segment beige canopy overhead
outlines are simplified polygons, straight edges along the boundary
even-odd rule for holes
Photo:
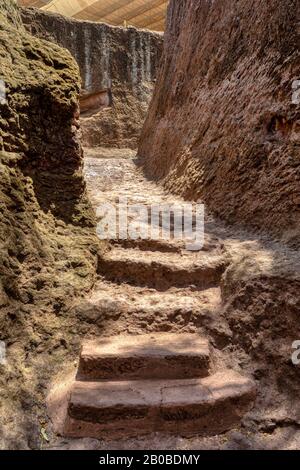
[[[46,11],[59,13],[79,19],[104,22],[115,25],[132,25],[141,28],[145,28],[157,31],[163,31],[165,28],[165,19],[168,0],[19,0],[19,3],[24,6],[33,6],[41,8]]]

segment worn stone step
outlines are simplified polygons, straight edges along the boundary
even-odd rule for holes
[[[194,285],[205,288],[218,286],[222,276],[228,264],[228,260],[226,256],[222,255],[208,255],[202,252],[192,253],[194,252],[179,253],[148,252],[135,249],[124,249],[119,247],[113,249],[104,255],[99,261],[99,274],[103,275],[107,279],[116,282],[123,282],[135,285],[153,287],[159,290],[166,290],[172,286],[183,287]]]
[[[109,382],[105,381],[95,382],[74,382],[69,401],[68,414],[65,425],[64,434],[71,437],[116,438],[133,437],[159,431],[160,432],[186,436],[193,435],[211,435],[221,433],[233,428],[239,423],[244,414],[250,410],[255,398],[255,386],[252,380],[230,370],[226,370],[204,379],[168,380],[125,381]]]
[[[207,316],[212,316],[214,312],[219,311],[221,304],[221,292],[219,287],[200,290],[187,288],[176,288],[162,292],[154,289],[147,289],[136,286],[127,285],[125,290],[123,285],[114,283],[106,282],[99,280],[89,298],[76,306],[76,314],[83,320],[88,320],[95,322],[102,318],[105,322],[111,317],[127,315],[145,320],[149,319],[151,323],[157,319],[163,317],[174,320],[177,314],[183,315],[185,317],[192,315],[200,317]]]
[[[88,340],[83,343],[80,358],[78,376],[82,379],[96,379],[119,380],[142,379],[178,379],[208,376],[210,364],[210,353],[208,340],[195,334],[154,333],[143,335],[122,335],[109,338],[100,338],[92,340]]]
[[[209,328],[213,325],[217,325],[220,321],[221,299],[221,291],[219,287],[215,287],[207,289],[175,288],[164,291],[130,285],[122,285],[101,280],[96,283],[95,288],[90,297],[74,305],[73,312],[77,319],[92,326],[90,334],[97,335],[96,329],[100,327],[101,331],[106,330],[108,336],[116,333],[120,334],[125,333],[136,334],[158,332],[187,332],[187,328]]]
[[[139,238],[135,240],[131,239],[114,239],[110,240],[111,245],[118,247],[118,246],[127,249],[133,249],[137,248],[141,251],[146,251],[155,252],[155,251],[168,253],[180,253],[185,247],[183,242],[156,240],[151,239],[147,240],[148,239],[141,239]]]
[[[111,239],[110,242],[113,246],[118,246],[127,249],[134,249],[136,248],[142,251],[173,253],[181,253],[185,251],[187,247],[187,243],[185,240],[173,239],[168,240],[162,239],[144,239],[140,238],[134,239],[127,238],[129,239]],[[204,244],[200,251],[203,253],[208,252],[212,254],[224,254],[224,247],[220,240],[216,237],[211,236],[207,233],[205,236]]]

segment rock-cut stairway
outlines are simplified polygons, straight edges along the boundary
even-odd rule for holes
[[[65,424],[64,435],[71,437],[117,438],[130,437],[159,431],[178,435],[207,435],[221,433],[236,426],[244,414],[251,408],[255,395],[255,385],[251,380],[231,370],[225,370],[210,375],[211,355],[208,340],[195,334],[154,333],[155,334],[133,336],[129,335],[98,339],[84,342],[81,352],[78,373],[72,386],[68,406],[68,416]]]
[[[83,340],[77,373],[69,390],[62,434],[72,437],[115,438],[133,437],[154,432],[185,436],[218,434],[237,426],[245,413],[252,407],[255,397],[255,386],[253,380],[227,367],[229,361],[219,360],[220,352],[207,336],[207,327],[213,318],[217,323],[220,304],[220,281],[229,261],[219,239],[212,234],[206,233],[204,249],[199,252],[188,252],[180,241],[168,240],[110,240],[110,247],[102,256],[99,263],[99,280],[90,298],[77,308],[76,315],[90,325],[89,338]],[[130,158],[97,158],[87,159],[86,175],[91,198],[96,208],[101,202],[115,204],[119,197],[126,195],[129,203],[162,204],[171,200],[160,188],[144,179]]]

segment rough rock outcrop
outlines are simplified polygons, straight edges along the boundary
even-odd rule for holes
[[[5,448],[37,446],[39,431],[36,432],[38,411],[34,410],[45,387],[44,383],[58,359],[58,355],[72,347],[68,339],[67,317],[65,313],[75,295],[80,295],[90,289],[95,279],[97,246],[94,225],[94,216],[87,198],[82,172],[82,151],[79,138],[78,99],[80,79],[77,65],[69,53],[55,45],[30,36],[23,27],[15,0],[7,0],[0,5],[0,77],[1,81],[0,118],[0,339],[6,344],[7,364],[0,358],[1,419],[0,436],[5,442]],[[31,443],[23,441],[24,433],[31,434]],[[18,424],[19,410],[23,418]],[[30,418],[32,412],[34,416],[32,425]]]
[[[79,65],[82,79],[82,117],[81,122],[83,134],[83,144],[87,146],[127,147],[136,148],[138,140],[152,94],[158,66],[161,54],[163,38],[161,34],[129,28],[114,27],[105,24],[80,21],[54,14],[44,13],[33,8],[22,9],[22,18],[27,29],[37,36],[53,41],[69,50],[75,58]]]
[[[147,175],[157,180],[161,180],[167,188],[188,198],[202,198],[214,212],[230,222],[244,223],[258,229],[265,229],[299,246],[300,241],[300,120],[299,95],[295,89],[300,76],[299,31],[296,26],[299,9],[299,0],[279,1],[243,0],[239,1],[225,0],[187,0],[183,2],[171,0],[168,12],[168,22],[162,63],[151,108],[142,133],[139,155]]]
[[[234,248],[231,265],[227,270],[222,281],[222,296],[224,303],[222,317],[228,322],[228,326],[231,333],[231,346],[241,348],[240,363],[251,368],[259,384],[260,396],[256,407],[249,417],[252,428],[258,425],[259,429],[270,434],[276,429],[292,426],[299,427],[300,419],[300,407],[296,398],[300,385],[299,364],[294,361],[294,354],[299,359],[299,347],[294,345],[300,338],[299,316],[300,306],[300,261],[299,250],[292,250],[278,243],[265,245],[260,241],[253,241],[244,243],[244,250]],[[283,442],[279,443],[280,449],[287,443]]]

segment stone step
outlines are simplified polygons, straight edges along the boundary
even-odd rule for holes
[[[148,239],[150,240],[142,239],[138,239],[134,240],[130,239],[113,239],[108,241],[113,245],[117,247],[121,247],[125,249],[133,249],[137,248],[141,251],[145,251],[156,252],[156,251],[166,253],[180,253],[185,247],[183,242],[156,240]]]
[[[160,252],[171,253],[181,253],[186,251],[187,242],[183,240],[173,239],[168,240],[160,239],[157,240],[153,239],[144,239],[140,238],[134,239],[127,238],[129,239],[112,239],[108,241],[114,246],[119,246],[123,248],[130,249],[136,248],[142,251]],[[212,254],[220,254],[224,253],[224,246],[218,238],[206,234],[204,244],[200,251],[203,253],[208,252]]]
[[[197,435],[201,436],[218,434],[233,428],[239,423],[244,414],[250,410],[255,398],[255,386],[252,380],[230,370],[226,370],[204,379],[169,380],[125,381],[109,382],[105,381],[95,382],[75,382],[71,391],[67,418],[65,424],[64,435],[71,437],[80,437],[105,438],[110,439],[139,436],[158,431],[165,433],[186,436]]]
[[[143,335],[122,335],[109,338],[99,338],[95,340],[88,340],[83,343],[80,358],[78,375],[79,379],[92,380],[98,379],[105,380],[159,379],[177,379],[203,377],[209,375],[210,359],[209,341],[195,334],[154,333]]]
[[[113,249],[104,255],[99,261],[99,274],[103,275],[107,279],[116,282],[121,282],[135,285],[153,287],[159,290],[165,290],[173,286],[182,287],[193,285],[203,288],[214,287],[219,285],[222,276],[228,264],[227,256],[188,252],[178,254],[178,253],[149,252],[136,249],[124,249],[119,247]]]
[[[107,332],[109,337],[113,332],[134,334],[151,333],[155,331],[174,332],[183,332],[188,326],[197,328],[208,327],[215,323],[219,323],[221,306],[221,291],[219,287],[215,287],[207,289],[175,288],[164,291],[130,285],[121,285],[101,280],[96,283],[95,288],[90,297],[76,304],[73,308],[73,313],[78,320],[89,324],[94,328],[99,327]],[[96,335],[95,329],[91,334]]]

